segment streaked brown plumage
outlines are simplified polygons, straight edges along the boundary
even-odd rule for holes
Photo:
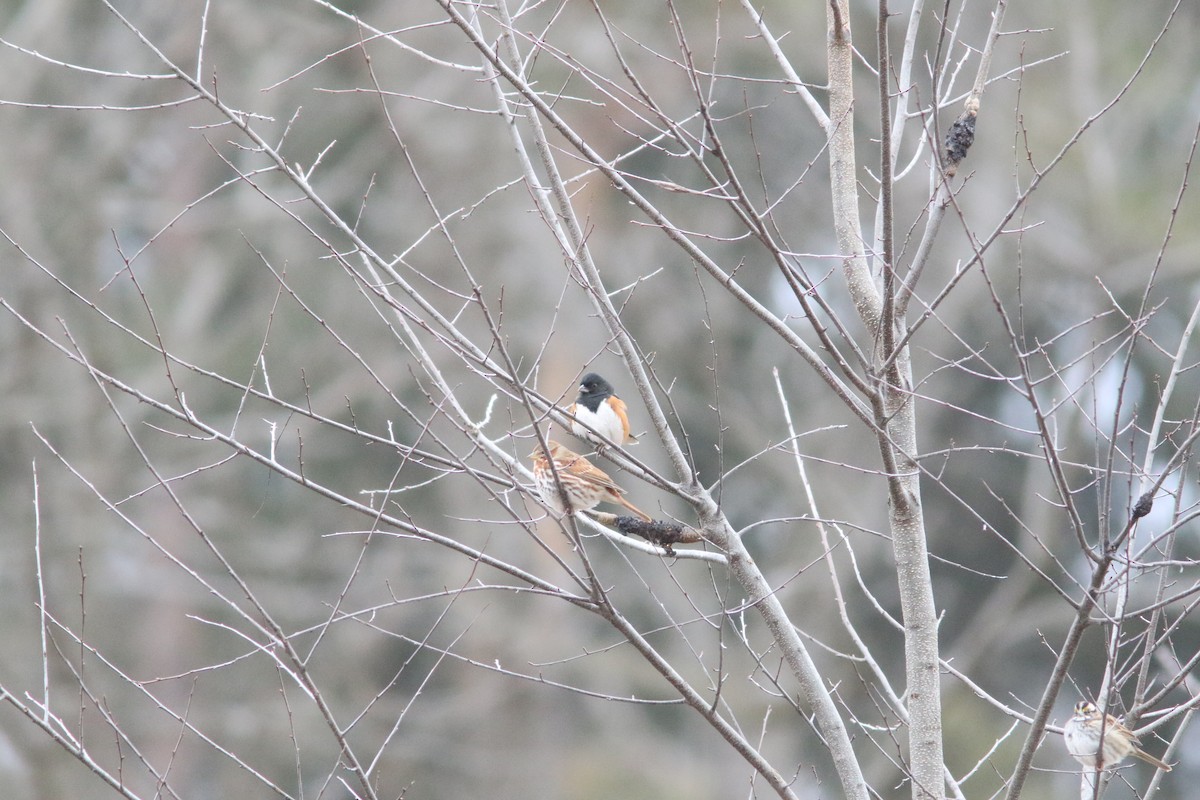
[[[537,490],[543,500],[552,508],[562,513],[590,510],[600,503],[605,502],[622,505],[644,521],[652,521],[651,517],[621,496],[624,492],[607,474],[590,463],[587,458],[570,450],[553,440],[548,440],[550,458],[554,460],[554,471],[551,470],[549,461],[540,446],[530,453]],[[567,496],[570,508],[564,507],[562,495],[554,477],[555,470]]]
[[[1151,764],[1164,771],[1171,771],[1171,766],[1140,749],[1137,737],[1117,719],[1111,715],[1105,715],[1091,702],[1083,700],[1076,704],[1073,717],[1064,725],[1064,740],[1069,753],[1088,770],[1113,768],[1130,755]],[[1102,727],[1104,739],[1103,748],[1099,746]]]

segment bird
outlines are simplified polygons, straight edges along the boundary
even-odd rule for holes
[[[626,404],[615,394],[612,386],[597,373],[589,373],[582,377],[578,398],[566,409],[571,418],[570,429],[572,433],[590,443],[600,446],[608,444],[595,434],[598,434],[617,446],[638,439],[630,433]]]
[[[533,461],[533,471],[537,490],[542,499],[552,508],[561,513],[571,513],[589,510],[602,502],[622,505],[642,520],[649,522],[654,519],[623,498],[624,491],[603,471],[591,464],[587,458],[568,449],[554,440],[547,440],[548,455],[540,446],[528,455]],[[564,506],[563,491],[567,497],[569,508]],[[554,470],[549,465],[553,458]],[[560,481],[563,492],[559,490]]]
[[[1130,755],[1146,762],[1163,771],[1171,771],[1171,766],[1140,749],[1138,738],[1115,717],[1102,713],[1091,701],[1081,700],[1074,706],[1074,714],[1064,727],[1064,739],[1068,752],[1088,770],[1102,770],[1114,767]],[[1098,748],[1102,727],[1104,739],[1103,748]]]

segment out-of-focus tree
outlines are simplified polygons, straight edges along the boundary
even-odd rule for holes
[[[343,4],[117,3],[11,3],[4,14],[0,226],[10,254],[0,284],[4,395],[5,613],[0,624],[1,771],[11,796],[560,797],[914,797],[1187,796],[1197,591],[1195,208],[1187,189],[1198,133],[1196,10],[1182,3],[862,4],[428,2]],[[1081,696],[1116,714],[1174,771],[1081,769],[1058,737]],[[561,459],[537,491],[530,466],[552,439],[583,453],[655,521],[613,516],[617,506],[560,514],[558,488],[581,464]],[[589,442],[571,434],[567,407],[586,372],[604,373],[627,404],[637,443]]]

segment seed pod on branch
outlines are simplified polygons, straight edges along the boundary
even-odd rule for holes
[[[662,547],[670,555],[674,555],[673,545],[680,543],[688,544],[702,541],[702,535],[695,529],[673,521],[657,520],[644,520],[631,516],[619,516],[608,513],[598,512],[593,515],[600,523],[613,528],[624,534],[637,536]]]
[[[978,110],[977,104],[969,104],[965,111],[955,120],[946,136],[945,141],[944,163],[947,176],[951,177],[955,175],[959,163],[965,159],[970,148],[974,142],[976,121]]]

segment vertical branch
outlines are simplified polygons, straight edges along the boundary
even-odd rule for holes
[[[904,620],[908,686],[910,766],[913,798],[944,798],[938,623],[929,567],[918,467],[908,454],[917,453],[915,409],[908,389],[912,386],[911,363],[908,352],[893,353],[896,328],[894,293],[892,170],[890,147],[888,15],[887,0],[880,0],[878,21],[881,142],[881,267],[884,283],[879,355],[883,368],[881,431],[890,431],[891,436],[880,436],[880,443],[887,466],[894,499],[891,504],[893,540]]]
[[[892,372],[899,381],[884,381],[881,394],[875,396],[879,445],[889,488],[889,519],[905,633],[906,667],[910,721],[910,753],[914,798],[939,798],[944,797],[938,628],[938,621],[933,592],[919,478],[919,467],[911,455],[916,452],[916,416],[911,394],[911,361],[906,347],[897,357]]]
[[[45,579],[41,547],[41,525],[39,488],[36,459],[32,462],[33,492],[35,573],[38,591],[38,604],[42,675],[42,694],[41,703],[43,711],[43,722],[48,724],[50,720],[50,682],[48,658],[48,614],[46,604]]]
[[[889,14],[887,0],[880,0],[877,25],[880,138],[880,231],[878,235],[881,247],[879,255],[883,284],[883,310],[879,335],[882,347],[882,361],[887,364],[892,356],[895,338],[894,299],[893,223],[894,219],[892,190],[893,184],[891,116],[889,98],[890,59],[887,22]],[[890,375],[887,382],[893,382]]]
[[[854,104],[852,67],[854,58],[849,20],[848,0],[828,0],[827,15],[829,28],[827,57],[830,97],[830,126],[829,149],[831,189],[835,233],[849,290],[859,316],[871,331],[877,330],[880,316],[880,296],[870,272],[863,244],[857,192],[857,174],[853,118]]]

